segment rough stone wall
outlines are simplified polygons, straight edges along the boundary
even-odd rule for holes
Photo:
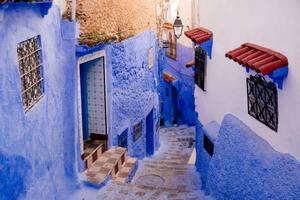
[[[150,48],[153,48],[153,56],[156,57],[156,38],[153,32],[148,31],[117,44],[113,44],[111,52],[112,62],[112,76],[113,92],[112,97],[113,101],[112,110],[112,120],[113,124],[112,129],[112,137],[113,145],[117,145],[117,136],[123,132],[124,130],[128,128],[128,151],[129,155],[141,158],[146,156],[146,128],[145,119],[154,107],[157,111],[159,105],[158,96],[155,84],[155,79],[157,76],[157,62],[155,61],[153,66],[150,70],[148,63],[149,63],[148,56]],[[132,127],[140,121],[143,121],[142,136],[135,142],[133,142],[133,129]]]
[[[96,32],[109,34],[121,34],[123,38],[127,38],[131,36],[149,29],[156,30],[156,7],[155,9],[156,1],[154,0],[78,0],[77,11],[77,17],[80,23],[80,29],[81,33],[85,33]]]
[[[300,162],[290,155],[277,152],[263,139],[257,135],[239,119],[230,114],[225,116],[220,128],[219,134],[214,141],[214,153],[208,166],[207,181],[205,189],[206,193],[211,195],[218,199],[245,199],[254,200],[258,199],[273,200],[279,200],[283,199],[290,200],[299,199],[300,193]],[[203,157],[203,154],[198,155]]]
[[[61,28],[61,20],[59,10],[55,7],[51,8],[48,15],[42,18],[38,10],[26,6],[15,8],[8,8],[0,25],[0,107],[0,200],[25,199],[65,199],[66,192],[70,192],[70,185],[76,183],[74,167],[74,142],[75,132],[74,116],[75,84],[74,80],[75,72],[75,32],[73,38],[66,39]],[[25,114],[23,110],[20,78],[17,54],[17,43],[40,34],[42,43],[45,90],[44,95],[41,100]],[[69,34],[73,30],[64,30]]]

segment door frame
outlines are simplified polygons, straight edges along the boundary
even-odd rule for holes
[[[108,134],[108,111],[108,107],[107,82],[107,71],[106,69],[107,65],[106,58],[106,54],[105,50],[100,50],[83,56],[78,58],[77,65],[77,99],[76,97],[77,102],[77,106],[78,122],[78,134],[80,145],[80,156],[84,153],[83,132],[82,105],[81,100],[81,89],[80,70],[80,65],[103,57],[104,61],[104,65],[103,69],[104,71],[105,87],[104,91],[105,95],[105,107],[106,127],[106,132],[107,140],[109,139]]]

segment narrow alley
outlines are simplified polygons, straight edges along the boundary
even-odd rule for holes
[[[153,156],[140,161],[139,162],[139,168],[131,183],[127,184],[122,184],[112,181],[100,190],[94,190],[83,186],[81,190],[74,196],[70,198],[73,200],[144,200],[162,200],[166,199],[175,200],[199,200],[210,199],[209,197],[205,197],[201,189],[201,182],[199,176],[193,163],[188,164],[189,160],[194,160],[191,157],[194,146],[193,140],[195,139],[195,128],[183,126],[168,128],[162,128],[160,132],[161,142],[162,146],[160,148]]]
[[[300,200],[300,128],[299,124],[300,106],[300,38],[300,0],[147,0],[0,0],[0,200]]]

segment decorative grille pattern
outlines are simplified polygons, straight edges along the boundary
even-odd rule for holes
[[[42,52],[40,36],[35,37],[31,38],[18,44],[17,49],[20,76],[21,80],[22,100],[25,112],[29,110],[33,106],[40,100],[44,92],[43,72],[42,57]]]
[[[267,82],[262,75],[258,75],[254,76],[250,75],[250,78],[247,78],[247,86],[248,108],[248,113],[253,117],[267,126],[273,130],[277,132],[278,128],[278,96],[277,89],[276,85],[272,82]]]
[[[205,90],[205,78],[206,64],[207,54],[205,50],[202,47],[198,46],[195,50],[195,84],[199,86],[204,92]]]
[[[134,131],[133,138],[134,142],[138,140],[142,135],[142,122],[140,122],[134,126]]]

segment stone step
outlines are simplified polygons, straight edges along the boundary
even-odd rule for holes
[[[137,159],[129,157],[127,157],[127,148],[117,147],[116,148],[112,148],[100,155],[100,156],[84,173],[83,177],[83,181],[86,185],[95,187],[100,188],[105,185],[108,181],[112,179],[119,182],[126,183],[130,181],[135,173],[136,169],[137,169],[138,165]]]
[[[100,141],[96,140],[92,141],[86,141],[87,146],[84,150],[84,155],[83,155],[86,168],[89,169],[96,160],[104,153],[105,149],[105,144]]]
[[[121,169],[117,174],[115,178],[113,180],[117,182],[123,183],[127,183],[131,182],[132,179],[135,174],[136,171],[138,167],[138,160],[135,158],[127,157],[127,158]]]

